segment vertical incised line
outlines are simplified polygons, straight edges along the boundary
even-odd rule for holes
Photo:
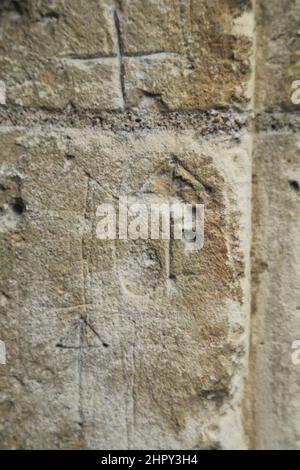
[[[114,19],[117,38],[117,54],[119,65],[119,74],[120,84],[122,95],[122,102],[123,100],[122,108],[126,107],[125,106],[126,95],[125,91],[124,74],[124,64],[123,62],[124,50],[122,37],[120,23],[117,11],[115,9],[114,14]]]

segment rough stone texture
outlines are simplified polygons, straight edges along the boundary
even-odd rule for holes
[[[118,110],[124,107],[152,105],[169,109],[223,107],[230,104],[245,109],[251,96],[251,70],[253,15],[250,2],[240,2],[236,0],[194,0],[190,2],[165,0],[139,1],[87,0],[83,2],[79,0],[26,0],[13,2],[6,0],[0,8],[0,33],[1,41],[0,78],[7,83],[7,103],[25,106],[65,109],[68,104],[81,108]]]
[[[300,449],[300,416],[299,397],[300,387],[299,366],[294,365],[291,358],[293,342],[299,339],[300,325],[299,312],[300,308],[299,283],[299,238],[300,224],[299,185],[300,141],[297,135],[292,133],[263,133],[256,138],[255,147],[254,184],[254,245],[256,256],[253,265],[253,308],[254,344],[252,362],[254,366],[255,394],[252,398],[255,408],[256,426],[255,447],[262,449]]]
[[[300,449],[299,409],[300,367],[292,363],[293,341],[300,341],[299,322],[299,143],[300,116],[297,102],[300,92],[291,86],[299,80],[299,0],[148,0],[2,0],[0,4],[0,287],[0,340],[6,343],[7,365],[0,365],[0,447],[5,449],[58,448],[169,448],[219,449],[240,448]],[[136,202],[179,201],[205,204],[205,239],[202,251],[188,252],[185,241],[101,241],[96,238],[96,207],[103,202],[117,203],[123,194]]]
[[[171,0],[143,2],[126,0],[122,5],[120,16],[124,53],[130,56],[124,60],[125,84],[125,95],[129,105],[143,105],[147,98],[154,98],[158,104],[169,109],[223,107],[229,104],[245,108],[251,95],[251,66],[253,27],[253,20],[250,2],[200,0],[188,2],[175,2]]]
[[[300,0],[274,0],[270,1],[256,0],[257,20],[257,36],[256,45],[257,53],[256,60],[257,64],[256,73],[256,91],[255,106],[257,110],[265,110],[269,111],[284,110],[299,110],[300,102],[298,92],[298,104],[292,103],[292,95],[296,90],[292,88],[293,81],[300,80],[300,32],[299,28]],[[299,82],[298,91],[300,86]]]
[[[1,328],[8,350],[8,366],[1,371],[1,440],[3,448],[82,448],[157,448],[224,448],[244,446],[239,404],[241,399],[241,379],[247,354],[249,291],[248,285],[249,255],[250,141],[248,136],[232,139],[203,139],[194,132],[151,132],[132,135],[69,130],[59,132],[3,131],[0,138],[5,157],[1,169],[3,246],[10,261],[2,274],[4,283]],[[206,249],[188,253],[182,241],[101,241],[96,239],[96,207],[122,194],[151,202],[157,195],[165,200],[205,203]],[[23,201],[26,209],[22,214],[16,213],[15,200]]]

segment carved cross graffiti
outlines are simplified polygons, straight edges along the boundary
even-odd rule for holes
[[[106,59],[112,59],[114,58],[118,60],[119,75],[119,79],[121,91],[122,99],[123,103],[122,107],[123,109],[126,105],[125,74],[124,67],[124,58],[137,57],[141,58],[148,57],[158,57],[165,53],[168,56],[176,55],[180,55],[179,53],[172,51],[168,51],[160,50],[156,51],[134,52],[129,53],[125,52],[123,39],[122,37],[121,26],[118,14],[115,9],[113,13],[114,17],[114,21],[116,37],[116,54],[103,54],[99,53],[89,54],[70,54],[63,57],[68,58],[75,60]]]
[[[62,349],[72,349],[78,351],[78,362],[79,382],[81,382],[83,365],[84,365],[84,352],[87,350],[98,349],[104,347],[108,347],[107,343],[103,342],[99,334],[89,322],[86,315],[82,315],[78,321],[77,319],[69,331],[64,337],[60,339],[56,346]],[[95,344],[89,344],[89,337],[92,337]]]
[[[74,350],[78,351],[78,376],[79,398],[79,412],[81,428],[83,433],[84,418],[84,414],[82,401],[83,391],[83,378],[84,360],[85,352],[89,350],[98,350],[102,348],[107,348],[108,344],[103,341],[98,333],[88,320],[87,315],[82,315],[79,319],[75,321],[66,335],[62,338],[59,341],[56,345],[57,348],[64,349]]]

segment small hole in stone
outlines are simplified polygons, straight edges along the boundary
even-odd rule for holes
[[[289,181],[290,188],[294,191],[296,192],[300,192],[300,187],[298,182],[294,180],[290,180],[292,181]]]
[[[14,213],[19,216],[23,214],[26,210],[26,205],[22,198],[16,198],[12,204],[11,203],[11,207]]]
[[[58,21],[59,19],[59,15],[58,13],[54,11],[50,11],[50,12],[44,15],[44,18],[47,18],[51,20],[55,20]]]
[[[103,347],[107,348],[110,346],[108,344],[103,342],[103,344],[102,342]]]
[[[75,160],[75,156],[70,154],[68,154],[67,156],[66,154],[66,159],[70,161],[71,160]]]

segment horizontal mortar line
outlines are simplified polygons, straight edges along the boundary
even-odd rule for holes
[[[184,126],[182,130],[191,130],[190,124],[199,131],[199,126],[209,127],[203,134],[211,134],[218,130],[218,123],[214,125],[211,121],[213,117],[210,113],[211,109],[205,110],[196,108],[190,109],[179,109],[157,113],[148,110],[146,114],[129,109],[115,112],[102,109],[84,110],[78,109],[69,114],[63,109],[56,110],[39,107],[35,108],[24,108],[18,105],[11,105],[3,107],[0,104],[0,134],[15,131],[31,131],[35,130],[43,132],[47,129],[62,131],[69,129],[87,129],[91,132],[116,132],[121,131],[125,119],[129,113],[145,122],[149,129],[149,120],[152,115],[156,123],[158,118],[166,126],[163,130],[174,130],[175,121],[173,121],[173,116],[180,116],[184,121]],[[223,108],[217,111],[224,118],[237,119],[233,123],[225,122],[225,126],[229,132],[235,130],[235,125],[247,128],[251,122],[257,126],[254,133],[261,133],[271,131],[277,133],[298,132],[300,125],[300,110],[268,112],[255,112],[251,110],[246,110],[227,108]],[[271,129],[272,125],[277,123],[284,118],[296,119],[296,122],[288,122],[278,126],[275,130]],[[137,127],[133,127],[132,131],[143,131],[140,121]],[[101,123],[94,125],[93,119],[101,118]],[[151,130],[162,129],[155,124],[150,127]],[[18,120],[18,124],[12,123],[11,116]],[[247,122],[239,122],[240,118],[249,120]],[[77,213],[77,211],[65,211],[61,212]],[[35,122],[30,122],[31,117],[35,118]],[[75,118],[79,120],[75,123],[71,121]],[[104,126],[113,124],[113,128]],[[276,121],[264,122],[273,119]],[[60,213],[60,209],[54,211]],[[215,112],[217,108],[212,108]]]
[[[22,112],[22,114],[17,114],[17,117],[19,121],[29,116],[45,117],[51,116],[58,119],[63,116],[66,121],[77,116],[83,120],[88,117],[90,119],[100,117],[104,117],[108,123],[111,117],[119,116],[121,123],[124,117],[130,112],[135,116],[140,117],[152,115],[167,118],[181,114],[183,117],[190,118],[200,117],[208,119],[215,117],[209,114],[212,111],[218,111],[221,116],[247,116],[252,119],[256,119],[261,115],[258,113],[253,117],[254,110],[250,110],[232,109],[231,107],[218,109],[218,108],[203,109],[198,107],[192,108],[177,108],[173,110],[167,110],[163,112],[152,112],[147,109],[147,114],[140,111],[137,112],[133,109],[129,108],[124,111],[120,111],[116,112],[115,110],[101,108],[97,109],[91,108],[76,108],[70,114],[66,114],[66,108],[53,109],[46,108],[41,106],[28,108],[17,105],[8,105],[3,108],[3,115],[0,114],[0,129],[10,128],[22,130],[25,126],[22,124],[1,124],[1,120],[6,119],[16,114]],[[53,123],[45,122],[49,127],[53,127]],[[281,113],[284,115],[293,115],[296,113]],[[32,127],[38,126],[39,122],[35,122]],[[62,127],[59,123],[57,127]]]
[[[109,54],[110,55],[104,54],[100,54],[96,53],[94,54],[73,54],[58,56],[58,58],[63,59],[77,60],[88,61],[88,60],[117,59],[119,57],[117,53]],[[172,51],[164,51],[158,50],[160,51],[151,51],[127,53],[123,53],[120,58],[137,58],[163,56],[180,56],[184,54]]]
[[[175,56],[179,56],[183,55],[183,54],[179,52],[169,51],[164,51],[158,50],[160,51],[150,51],[142,52],[124,53],[122,56],[125,58],[143,57],[154,56],[161,56],[168,55]]]
[[[178,131],[178,126],[172,121],[165,123],[163,128],[154,124],[151,126],[147,121],[144,128],[140,126],[129,130],[123,127],[123,123],[121,119],[117,123],[114,128],[107,128],[100,126],[94,126],[91,130],[91,124],[89,123],[81,122],[77,124],[68,123],[66,122],[64,126],[60,125],[51,124],[44,122],[34,125],[26,122],[22,128],[16,128],[18,130],[44,132],[50,129],[57,132],[65,130],[85,130],[95,134],[101,132],[101,133],[136,132],[145,132],[145,130],[153,132],[171,132]],[[224,133],[224,129],[221,129],[216,126],[214,128],[201,130],[198,125],[196,129],[199,134],[209,136],[221,131]],[[191,122],[182,123],[181,131],[195,131],[192,120]],[[227,132],[232,135],[238,131],[235,127],[228,126]],[[11,132],[16,130],[14,126],[5,129],[5,132]],[[246,129],[249,127],[245,124],[240,126],[239,130]],[[149,112],[148,117],[158,117],[154,114],[150,114]],[[62,213],[67,213],[71,211],[59,211]],[[0,133],[2,132],[4,125],[1,130],[1,122],[0,124]],[[294,130],[295,132],[299,132],[299,127]],[[291,133],[294,129],[289,128]],[[281,133],[281,130],[277,131]]]
[[[91,54],[74,54],[76,53],[72,54],[58,56],[58,58],[66,59],[81,60],[103,59],[108,59],[117,58],[117,54],[111,53],[113,54],[101,54],[97,53]]]

